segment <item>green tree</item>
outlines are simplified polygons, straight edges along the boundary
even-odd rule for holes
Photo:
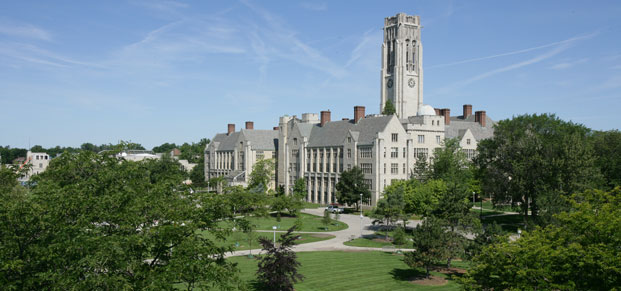
[[[200,159],[196,166],[190,171],[190,180],[192,181],[192,185],[195,185],[199,187],[206,187],[208,184],[205,178],[205,173],[204,158]]]
[[[603,176],[606,186],[611,189],[617,186],[621,186],[621,133],[617,130],[612,130],[610,131],[594,131],[591,137],[591,144],[592,142],[595,158],[595,164],[600,170]]]
[[[405,187],[405,183],[400,183],[399,186],[387,188],[384,192],[384,198],[379,200],[371,215],[371,217],[384,222],[386,226],[386,236],[388,236],[388,229],[392,226],[399,220],[403,220],[404,228],[408,218],[404,211],[405,207],[404,195]]]
[[[303,280],[304,276],[298,273],[298,270],[301,265],[297,260],[297,254],[291,249],[294,244],[296,237],[292,233],[294,229],[293,227],[279,238],[280,246],[275,246],[273,242],[267,238],[260,238],[261,245],[266,254],[260,258],[257,271],[258,279],[268,290],[294,290],[294,284],[299,281]]]
[[[415,179],[409,179],[411,180],[395,183],[395,185],[399,185],[399,183],[405,183],[406,185],[404,194],[405,206],[404,213],[413,214],[425,217],[430,216],[432,211],[436,208],[442,195],[448,191],[448,187],[443,180],[429,180],[423,183],[422,183]]]
[[[367,186],[364,183],[364,175],[362,171],[359,167],[354,167],[350,170],[347,170],[342,172],[339,180],[336,186],[336,196],[337,200],[341,203],[345,203],[350,206],[355,204],[359,210],[360,208],[360,194],[362,194],[363,201],[368,201],[371,197],[371,193]]]
[[[328,226],[332,223],[332,220],[331,215],[329,211],[325,210],[321,221],[324,226],[324,229],[327,230],[328,230]]]
[[[540,114],[518,116],[508,120],[501,120],[495,127],[494,137],[480,142],[478,148],[479,154],[476,161],[481,173],[481,186],[484,192],[491,194],[495,202],[520,204],[526,224],[529,213],[541,223],[546,224],[552,215],[568,208],[565,198],[572,194],[601,184],[601,177],[595,163],[592,147],[588,140],[590,130],[582,125],[561,120],[554,115]]]
[[[169,160],[157,160],[134,162],[116,158],[114,153],[101,155],[88,151],[83,151],[77,154],[63,155],[54,159],[46,171],[36,177],[36,183],[30,192],[1,191],[0,196],[0,242],[0,280],[8,290],[57,289],[170,289],[179,284],[209,288],[236,288],[238,284],[236,268],[222,258],[230,248],[220,247],[200,234],[202,230],[221,235],[217,222],[230,216],[229,208],[222,197],[205,196],[200,193],[191,193],[182,183],[184,174],[174,162]]]
[[[269,189],[270,182],[273,180],[274,174],[274,161],[271,159],[262,159],[264,160],[257,161],[254,165],[249,179],[248,188],[254,191],[264,193]]]
[[[621,286],[621,233],[621,188],[618,187],[611,191],[588,190],[580,194],[574,194],[569,201],[569,210],[556,215],[556,223],[548,225],[543,228],[539,227],[532,231],[524,231],[520,238],[514,241],[504,239],[485,247],[474,259],[465,281],[468,289],[485,290],[612,290]]]
[[[423,267],[426,272],[426,276],[429,277],[431,268],[446,258],[446,249],[444,246],[446,233],[442,221],[434,218],[424,219],[424,221],[414,229],[412,238],[413,240],[413,247],[416,251],[405,253],[404,260],[405,263],[412,268],[416,268]]]
[[[382,112],[383,115],[394,115],[396,114],[396,110],[394,105],[391,99],[387,99],[385,103],[384,109]]]
[[[160,145],[153,147],[152,150],[155,153],[169,153],[175,148],[177,148],[177,145],[174,143],[164,143]]]

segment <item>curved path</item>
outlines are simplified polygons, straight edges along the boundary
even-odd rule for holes
[[[314,234],[327,234],[336,236],[331,239],[310,243],[295,245],[292,249],[296,252],[323,251],[367,251],[371,250],[380,251],[395,251],[399,250],[408,251],[412,251],[412,249],[390,249],[367,247],[359,247],[347,246],[343,244],[353,238],[357,238],[361,236],[374,234],[375,230],[370,229],[373,220],[367,217],[362,217],[362,231],[361,228],[361,219],[359,215],[345,214],[340,214],[339,220],[347,224],[348,228],[340,231],[324,232],[311,232]],[[247,250],[237,251],[226,254],[226,257],[261,253],[262,249]],[[322,216],[325,208],[319,208],[315,209],[304,209],[302,212],[318,216]],[[415,221],[411,220],[408,226],[416,225],[421,221]],[[273,232],[266,229],[264,232]]]

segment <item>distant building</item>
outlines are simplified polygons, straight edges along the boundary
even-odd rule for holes
[[[45,153],[34,152],[28,151],[25,159],[17,158],[23,161],[20,164],[20,169],[26,166],[30,167],[28,171],[25,176],[19,179],[19,180],[23,182],[25,181],[29,181],[32,176],[39,174],[45,171],[49,165],[51,159],[49,155]]]
[[[223,177],[232,185],[247,185],[249,181],[249,175],[252,171],[253,167],[257,161],[265,159],[277,159],[278,130],[255,130],[253,122],[247,121],[245,129],[235,132],[235,124],[228,124],[228,129],[227,133],[217,134],[206,147],[205,152],[205,176],[207,180],[216,177]],[[275,179],[273,179],[268,188],[275,189]]]

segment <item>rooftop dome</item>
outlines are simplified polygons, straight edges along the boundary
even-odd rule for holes
[[[427,115],[436,115],[435,110],[432,106],[428,105],[422,105],[418,110],[417,114],[418,116]]]

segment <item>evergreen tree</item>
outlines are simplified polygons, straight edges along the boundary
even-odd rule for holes
[[[394,115],[396,114],[396,110],[394,105],[391,99],[387,99],[385,103],[384,109],[382,112],[383,115]]]

